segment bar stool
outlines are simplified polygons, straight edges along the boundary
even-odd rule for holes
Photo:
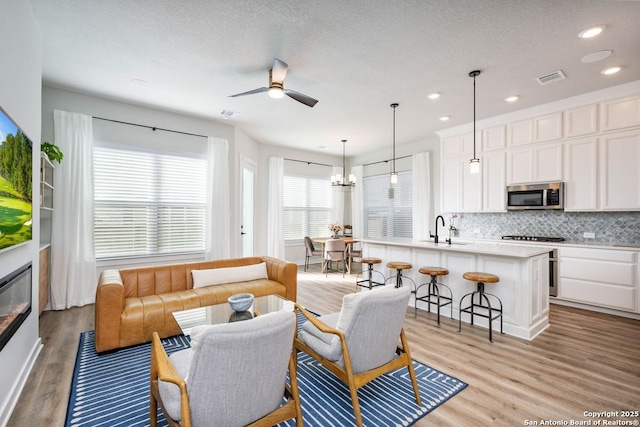
[[[373,257],[361,257],[361,264],[368,264],[368,269],[361,272],[356,278],[356,291],[358,287],[368,287],[370,291],[374,286],[384,286],[386,280],[384,274],[380,272],[373,269],[373,265],[382,263],[381,259]],[[374,274],[379,274],[382,278],[382,282],[376,281],[374,279]]]
[[[484,288],[486,283],[495,283],[499,282],[499,276],[482,272],[464,272],[463,278],[477,282],[477,290],[465,295],[460,299],[459,312],[459,331],[460,333],[462,324],[461,320],[462,312],[471,314],[471,325],[474,325],[474,316],[479,316],[489,319],[489,339],[492,343],[492,322],[496,319],[500,318],[500,332],[503,333],[503,318],[502,316],[503,308],[501,300],[495,295],[485,292]],[[462,305],[465,298],[471,298],[471,304],[463,308]],[[492,297],[499,307],[495,309],[492,305],[489,297]],[[486,313],[480,313],[473,311],[476,308],[489,311]],[[477,304],[474,300],[475,295],[477,295]]]
[[[397,270],[397,274],[386,279],[385,284],[390,281],[394,279],[396,283],[395,286],[397,288],[402,287],[403,283],[403,279],[409,280],[413,285],[413,290],[416,287],[415,282],[409,277],[402,274],[402,270],[407,270],[412,268],[412,264],[405,262],[388,262],[386,265],[388,269],[393,269]]]
[[[417,317],[417,302],[422,301],[428,303],[428,312],[431,312],[431,305],[434,304],[437,306],[437,324],[440,325],[440,308],[449,305],[450,307],[450,317],[453,318],[452,311],[453,307],[452,302],[452,292],[449,287],[437,281],[438,276],[445,276],[449,274],[448,269],[439,267],[421,267],[418,271],[422,274],[430,276],[430,281],[422,284],[417,287],[414,293],[415,297],[414,317]],[[425,286],[427,287],[427,293],[422,296],[418,296],[418,291]],[[446,289],[448,296],[441,295],[441,288]],[[433,296],[436,300],[431,300]]]

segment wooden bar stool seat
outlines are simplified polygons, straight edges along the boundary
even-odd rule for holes
[[[383,273],[379,271],[373,269],[373,265],[382,263],[382,260],[380,258],[370,257],[361,257],[361,264],[367,264],[369,269],[361,271],[356,278],[356,292],[358,289],[358,287],[368,287],[369,290],[376,286],[384,286],[386,279]],[[378,281],[374,280],[375,275],[379,275],[382,279],[382,281]]]
[[[415,290],[415,283],[410,277],[402,275],[403,270],[408,270],[412,268],[412,264],[406,262],[398,261],[391,261],[386,264],[387,268],[396,270],[397,274],[386,279],[385,283],[395,279],[396,284],[395,285],[396,288],[402,287],[403,283],[403,279],[408,280],[412,283]]]
[[[452,309],[453,309],[452,298],[452,292],[450,288],[442,283],[438,283],[438,277],[448,275],[449,273],[448,269],[439,267],[421,267],[418,271],[422,274],[430,276],[430,281],[422,284],[417,287],[414,293],[415,297],[414,316],[417,316],[417,304],[419,300],[427,303],[428,312],[431,312],[431,305],[435,304],[437,308],[437,324],[440,325],[440,308],[449,305],[450,307],[450,317],[453,318]],[[422,287],[426,287],[426,294],[419,295],[419,292]],[[442,294],[441,290],[445,290],[445,295]]]
[[[461,330],[461,317],[463,312],[470,314],[471,318],[470,324],[474,325],[474,316],[479,316],[489,319],[489,339],[492,343],[492,324],[493,320],[500,319],[500,332],[503,333],[503,308],[501,300],[495,295],[485,292],[485,283],[498,283],[500,279],[497,275],[481,272],[467,272],[463,274],[463,278],[473,281],[477,283],[477,287],[476,291],[466,294],[460,299],[459,310],[459,333]],[[463,308],[463,302],[468,296],[470,299],[470,304]],[[477,295],[477,303],[475,298]],[[476,309],[480,309],[479,313]]]

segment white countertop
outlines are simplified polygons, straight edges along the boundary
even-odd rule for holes
[[[376,239],[363,239],[362,243],[380,244],[394,246],[400,246],[444,251],[474,253],[479,254],[500,256],[518,258],[527,258],[547,253],[554,248],[551,246],[541,246],[537,245],[527,246],[510,243],[503,243],[500,241],[472,241],[454,240],[452,245],[443,241],[437,244],[430,240],[417,240],[406,238],[378,238]]]

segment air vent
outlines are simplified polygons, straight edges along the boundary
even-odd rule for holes
[[[239,113],[233,111],[227,110],[221,110],[219,113],[220,116],[224,119],[234,119],[238,117],[239,115]]]
[[[536,78],[535,80],[541,85],[545,85],[552,82],[566,79],[566,77],[562,71],[558,70],[551,73]]]

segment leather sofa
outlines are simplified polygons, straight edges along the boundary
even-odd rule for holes
[[[181,331],[172,314],[173,312],[226,302],[228,297],[234,294],[248,292],[257,297],[272,294],[276,294],[296,302],[297,284],[297,264],[265,256],[209,261],[203,262],[103,271],[100,275],[96,291],[95,312],[95,345],[97,353],[152,341],[153,332],[157,332],[161,338],[178,335]],[[193,288],[192,270],[206,270],[218,268],[239,267],[262,263],[266,263],[267,274],[268,278]]]

